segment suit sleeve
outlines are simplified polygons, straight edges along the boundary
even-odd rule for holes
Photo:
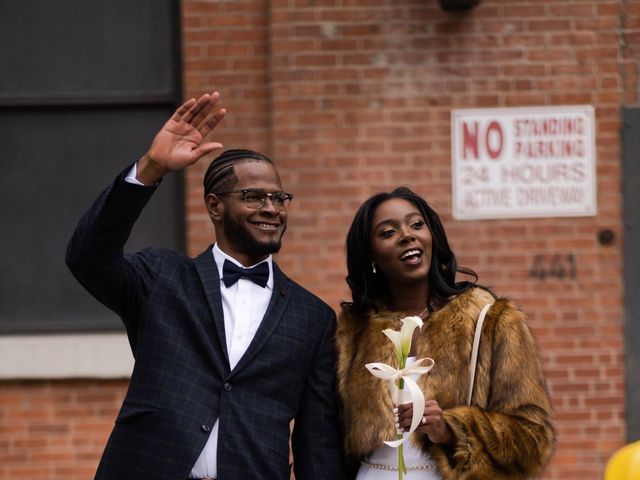
[[[457,407],[445,411],[444,416],[455,436],[455,448],[448,452],[447,462],[439,462],[441,467],[450,475],[444,478],[468,479],[477,478],[504,478],[500,472],[510,472],[508,478],[526,478],[539,474],[549,460],[554,446],[554,431],[551,420],[551,407],[541,364],[534,339],[524,320],[524,315],[506,300],[499,300],[490,310],[491,322],[485,326],[481,343],[485,341],[485,362],[490,365],[488,378],[481,387],[487,394],[486,408],[479,408],[474,400],[471,406]]]
[[[315,354],[295,421],[292,442],[295,476],[300,479],[339,480],[344,479],[344,467],[339,428],[335,382],[335,352],[334,339],[336,323],[335,314],[327,307],[328,319],[319,345]]]
[[[133,312],[141,305],[153,285],[154,272],[159,268],[159,257],[152,249],[129,256],[124,255],[123,248],[140,214],[156,188],[136,185],[126,182],[123,174],[119,175],[113,184],[103,192],[81,219],[73,234],[66,251],[66,264],[76,278],[92,295],[122,318],[131,339],[135,329]]]

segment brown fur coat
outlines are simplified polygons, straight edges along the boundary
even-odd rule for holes
[[[475,384],[471,406],[465,406],[469,385],[469,366],[475,326],[481,308],[494,299],[486,290],[474,288],[454,298],[427,319],[419,334],[416,357],[433,357],[436,366],[427,374],[420,377],[418,383],[427,399],[435,399],[443,409],[444,417],[455,437],[455,445],[450,447],[431,443],[426,435],[414,432],[409,441],[426,452],[437,462],[440,475],[446,480],[521,479],[541,474],[553,451],[554,439],[550,402],[540,361],[534,339],[525,322],[524,314],[509,300],[498,299],[487,313],[481,337]],[[352,460],[364,459],[385,440],[393,439],[395,434],[391,399],[385,382],[372,376],[365,368],[366,363],[381,362],[397,366],[392,344],[382,332],[386,328],[400,329],[402,313],[381,311],[368,317],[351,314],[346,306],[339,317],[337,333],[338,363],[338,389],[340,397],[346,455]]]

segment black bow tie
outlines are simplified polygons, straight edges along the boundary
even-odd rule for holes
[[[263,262],[251,268],[241,268],[234,263],[228,260],[225,260],[223,266],[223,276],[222,280],[227,288],[235,284],[242,277],[249,279],[258,285],[264,288],[267,284],[269,277],[269,268],[267,262]]]

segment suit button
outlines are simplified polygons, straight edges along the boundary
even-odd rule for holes
[[[231,391],[232,387],[230,383],[225,383],[223,386],[224,390],[228,392]]]
[[[201,427],[202,431],[207,432],[209,432],[211,429],[212,428],[208,425],[205,424],[201,425]]]

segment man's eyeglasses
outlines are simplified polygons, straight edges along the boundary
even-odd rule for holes
[[[262,208],[264,206],[267,196],[277,210],[286,210],[294,195],[281,191],[268,193],[261,189],[242,189],[240,190],[231,190],[213,193],[216,195],[223,195],[233,193],[240,193],[242,196],[242,200],[249,208],[256,209]]]

